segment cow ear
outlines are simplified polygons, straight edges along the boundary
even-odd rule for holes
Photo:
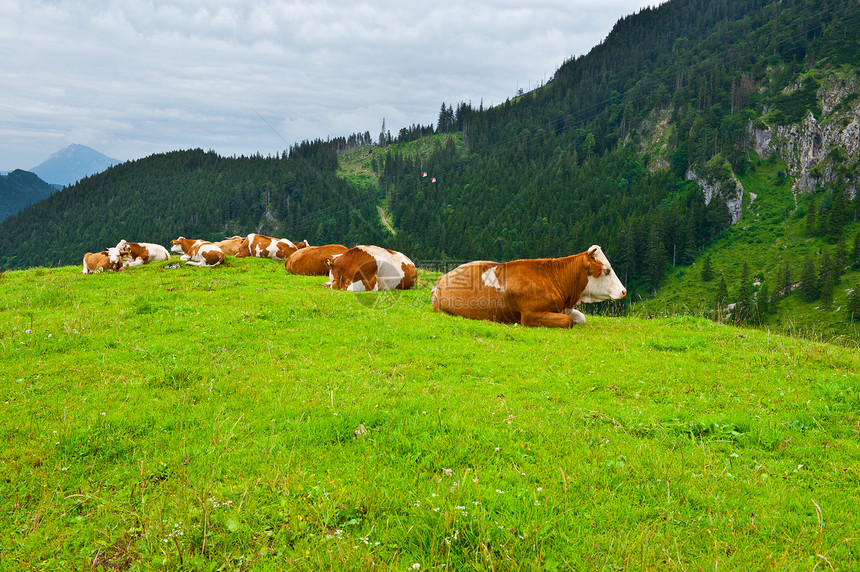
[[[588,256],[593,258],[600,249],[599,245],[594,245],[589,248],[587,252]]]
[[[332,260],[331,258],[327,258],[326,257],[325,262],[326,267],[331,268],[332,266]]]

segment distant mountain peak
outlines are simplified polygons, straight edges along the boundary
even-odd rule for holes
[[[46,182],[63,186],[68,186],[87,176],[99,173],[111,166],[121,163],[122,161],[109,157],[85,145],[77,144],[73,144],[54,153],[44,162],[30,170]]]

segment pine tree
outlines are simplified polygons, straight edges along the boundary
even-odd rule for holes
[[[854,268],[860,268],[860,232],[857,232],[854,237],[853,246],[851,256],[851,266]],[[858,192],[858,196],[860,196],[860,192]]]
[[[734,311],[735,323],[741,323],[746,322],[752,314],[753,304],[752,292],[749,277],[749,265],[745,260],[742,270],[738,287],[737,299]]]
[[[827,279],[821,283],[820,288],[820,294],[819,294],[822,307],[826,309],[832,305],[833,300],[833,296],[835,284],[831,279]]]
[[[381,129],[378,140],[378,143],[380,147],[384,146],[386,143],[386,125],[385,118],[383,118],[382,126]]]
[[[836,250],[833,267],[834,273],[837,279],[843,275],[847,264],[848,253],[847,252],[847,246],[844,233],[841,233],[837,241]]]
[[[827,235],[830,240],[835,241],[839,239],[842,235],[844,226],[848,215],[848,206],[844,192],[841,188],[836,188],[833,193],[833,201],[830,210],[828,220]]]
[[[712,266],[711,261],[710,255],[706,255],[701,272],[701,280],[704,282],[709,282],[714,279],[714,274]]]
[[[824,248],[822,252],[820,267],[818,275],[818,286],[820,299],[824,308],[829,308],[832,303],[833,297],[833,292],[836,282],[833,268],[833,264],[829,253],[829,249]]]
[[[792,269],[789,263],[786,261],[780,273],[779,281],[777,290],[775,291],[775,295],[778,294],[781,296],[788,296],[792,290]]]
[[[830,257],[830,250],[826,247],[821,253],[821,265],[818,271],[818,290],[822,305],[828,309],[833,302],[833,289],[836,285],[836,277],[833,268],[833,261]]]
[[[815,235],[817,225],[816,222],[817,207],[814,195],[810,195],[805,226],[805,233],[807,237],[811,237]]]
[[[846,312],[850,321],[860,321],[860,283],[857,283],[848,298],[846,309]]]
[[[650,290],[656,290],[663,276],[665,265],[665,250],[658,228],[659,222],[655,216],[652,221],[646,253],[646,287]]]
[[[803,300],[807,302],[811,302],[817,299],[820,293],[819,286],[817,282],[815,263],[812,256],[808,256],[805,262],[801,278],[800,293]]]
[[[728,296],[728,290],[726,281],[724,276],[721,276],[721,280],[718,286],[717,291],[715,297],[715,304],[719,307],[724,303]]]

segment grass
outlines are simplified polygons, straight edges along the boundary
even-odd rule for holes
[[[588,323],[566,332],[472,321],[431,313],[428,292],[437,275],[421,272],[414,291],[358,295],[321,288],[322,278],[290,276],[269,259],[231,259],[229,267],[169,269],[163,262],[114,274],[82,276],[78,267],[5,272],[0,283],[0,431],[5,443],[0,459],[0,570],[62,569],[147,570],[435,570],[549,570],[634,569],[639,570],[856,569],[860,564],[855,495],[860,479],[859,351],[731,327],[688,316],[656,319],[589,317]]]

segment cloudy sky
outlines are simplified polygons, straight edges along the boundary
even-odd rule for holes
[[[161,152],[198,147],[225,155],[277,154],[301,140],[334,137],[369,131],[375,138],[383,122],[394,133],[404,126],[435,124],[442,103],[495,104],[548,80],[566,59],[586,53],[605,38],[616,20],[660,0],[493,0],[478,2],[458,0],[67,0],[0,0],[0,170],[30,169],[72,143],[84,144],[121,161]]]

